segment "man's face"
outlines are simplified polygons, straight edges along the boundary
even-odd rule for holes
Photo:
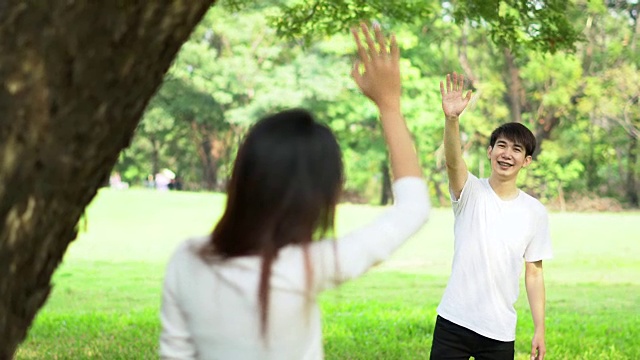
[[[488,151],[488,156],[491,162],[492,173],[500,178],[511,179],[516,177],[521,168],[528,166],[532,160],[532,156],[525,156],[526,149],[521,144],[517,144],[501,136],[496,141],[493,147],[489,146]]]

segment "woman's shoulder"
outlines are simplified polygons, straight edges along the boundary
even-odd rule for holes
[[[194,258],[195,257],[200,257],[202,250],[206,245],[211,238],[208,236],[200,236],[196,237],[191,237],[184,240],[177,245],[173,253],[171,261],[181,261]]]

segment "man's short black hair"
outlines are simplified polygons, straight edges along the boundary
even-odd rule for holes
[[[529,156],[533,154],[536,148],[536,140],[534,135],[527,127],[520,123],[510,122],[511,123],[506,123],[500,126],[493,131],[490,138],[490,146],[493,148],[498,138],[503,137],[516,144],[523,146],[525,150],[525,156]]]

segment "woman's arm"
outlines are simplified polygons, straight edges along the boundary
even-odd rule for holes
[[[423,179],[413,141],[400,110],[400,100],[401,90],[399,64],[399,51],[394,36],[388,49],[379,26],[373,26],[378,45],[378,49],[366,25],[361,27],[367,46],[366,50],[361,42],[359,33],[354,30],[354,36],[358,49],[359,59],[354,66],[352,74],[355,81],[364,94],[372,100],[378,107],[385,139],[389,150],[392,171],[395,180],[393,186],[395,204],[378,218],[369,224],[335,241],[328,240],[313,244],[311,250],[312,263],[314,268],[315,290],[320,291],[361,275],[374,265],[385,260],[426,222],[430,208],[429,199],[426,185]],[[358,71],[361,63],[364,67],[364,73]]]
[[[400,103],[401,87],[399,64],[400,53],[395,37],[391,36],[391,44],[387,48],[386,41],[378,24],[373,26],[378,45],[376,45],[366,25],[362,24],[361,28],[367,44],[367,49],[361,42],[359,32],[354,29],[353,33],[358,50],[359,59],[355,62],[352,75],[356,83],[364,95],[371,99],[378,107],[385,140],[389,151],[393,176],[396,180],[406,176],[422,177],[422,171],[419,164],[412,137],[402,116]],[[360,72],[360,63],[364,68],[364,72]]]

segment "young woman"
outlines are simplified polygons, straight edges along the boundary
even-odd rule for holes
[[[354,31],[359,57],[351,74],[361,91],[377,105],[390,156],[394,182],[395,204],[377,219],[364,227],[336,240],[330,238],[311,242],[315,238],[332,235],[335,209],[343,183],[343,170],[339,147],[330,129],[316,122],[305,110],[285,111],[260,120],[249,132],[239,150],[229,185],[226,210],[210,237],[191,239],[179,246],[168,265],[164,284],[161,317],[160,356],[165,359],[323,359],[323,346],[320,311],[316,300],[318,293],[361,275],[372,266],[384,260],[424,224],[429,211],[429,200],[412,139],[400,111],[399,51],[394,37],[389,48],[379,27],[375,26],[375,42],[366,25],[361,25],[367,47],[361,43],[358,31]]]

